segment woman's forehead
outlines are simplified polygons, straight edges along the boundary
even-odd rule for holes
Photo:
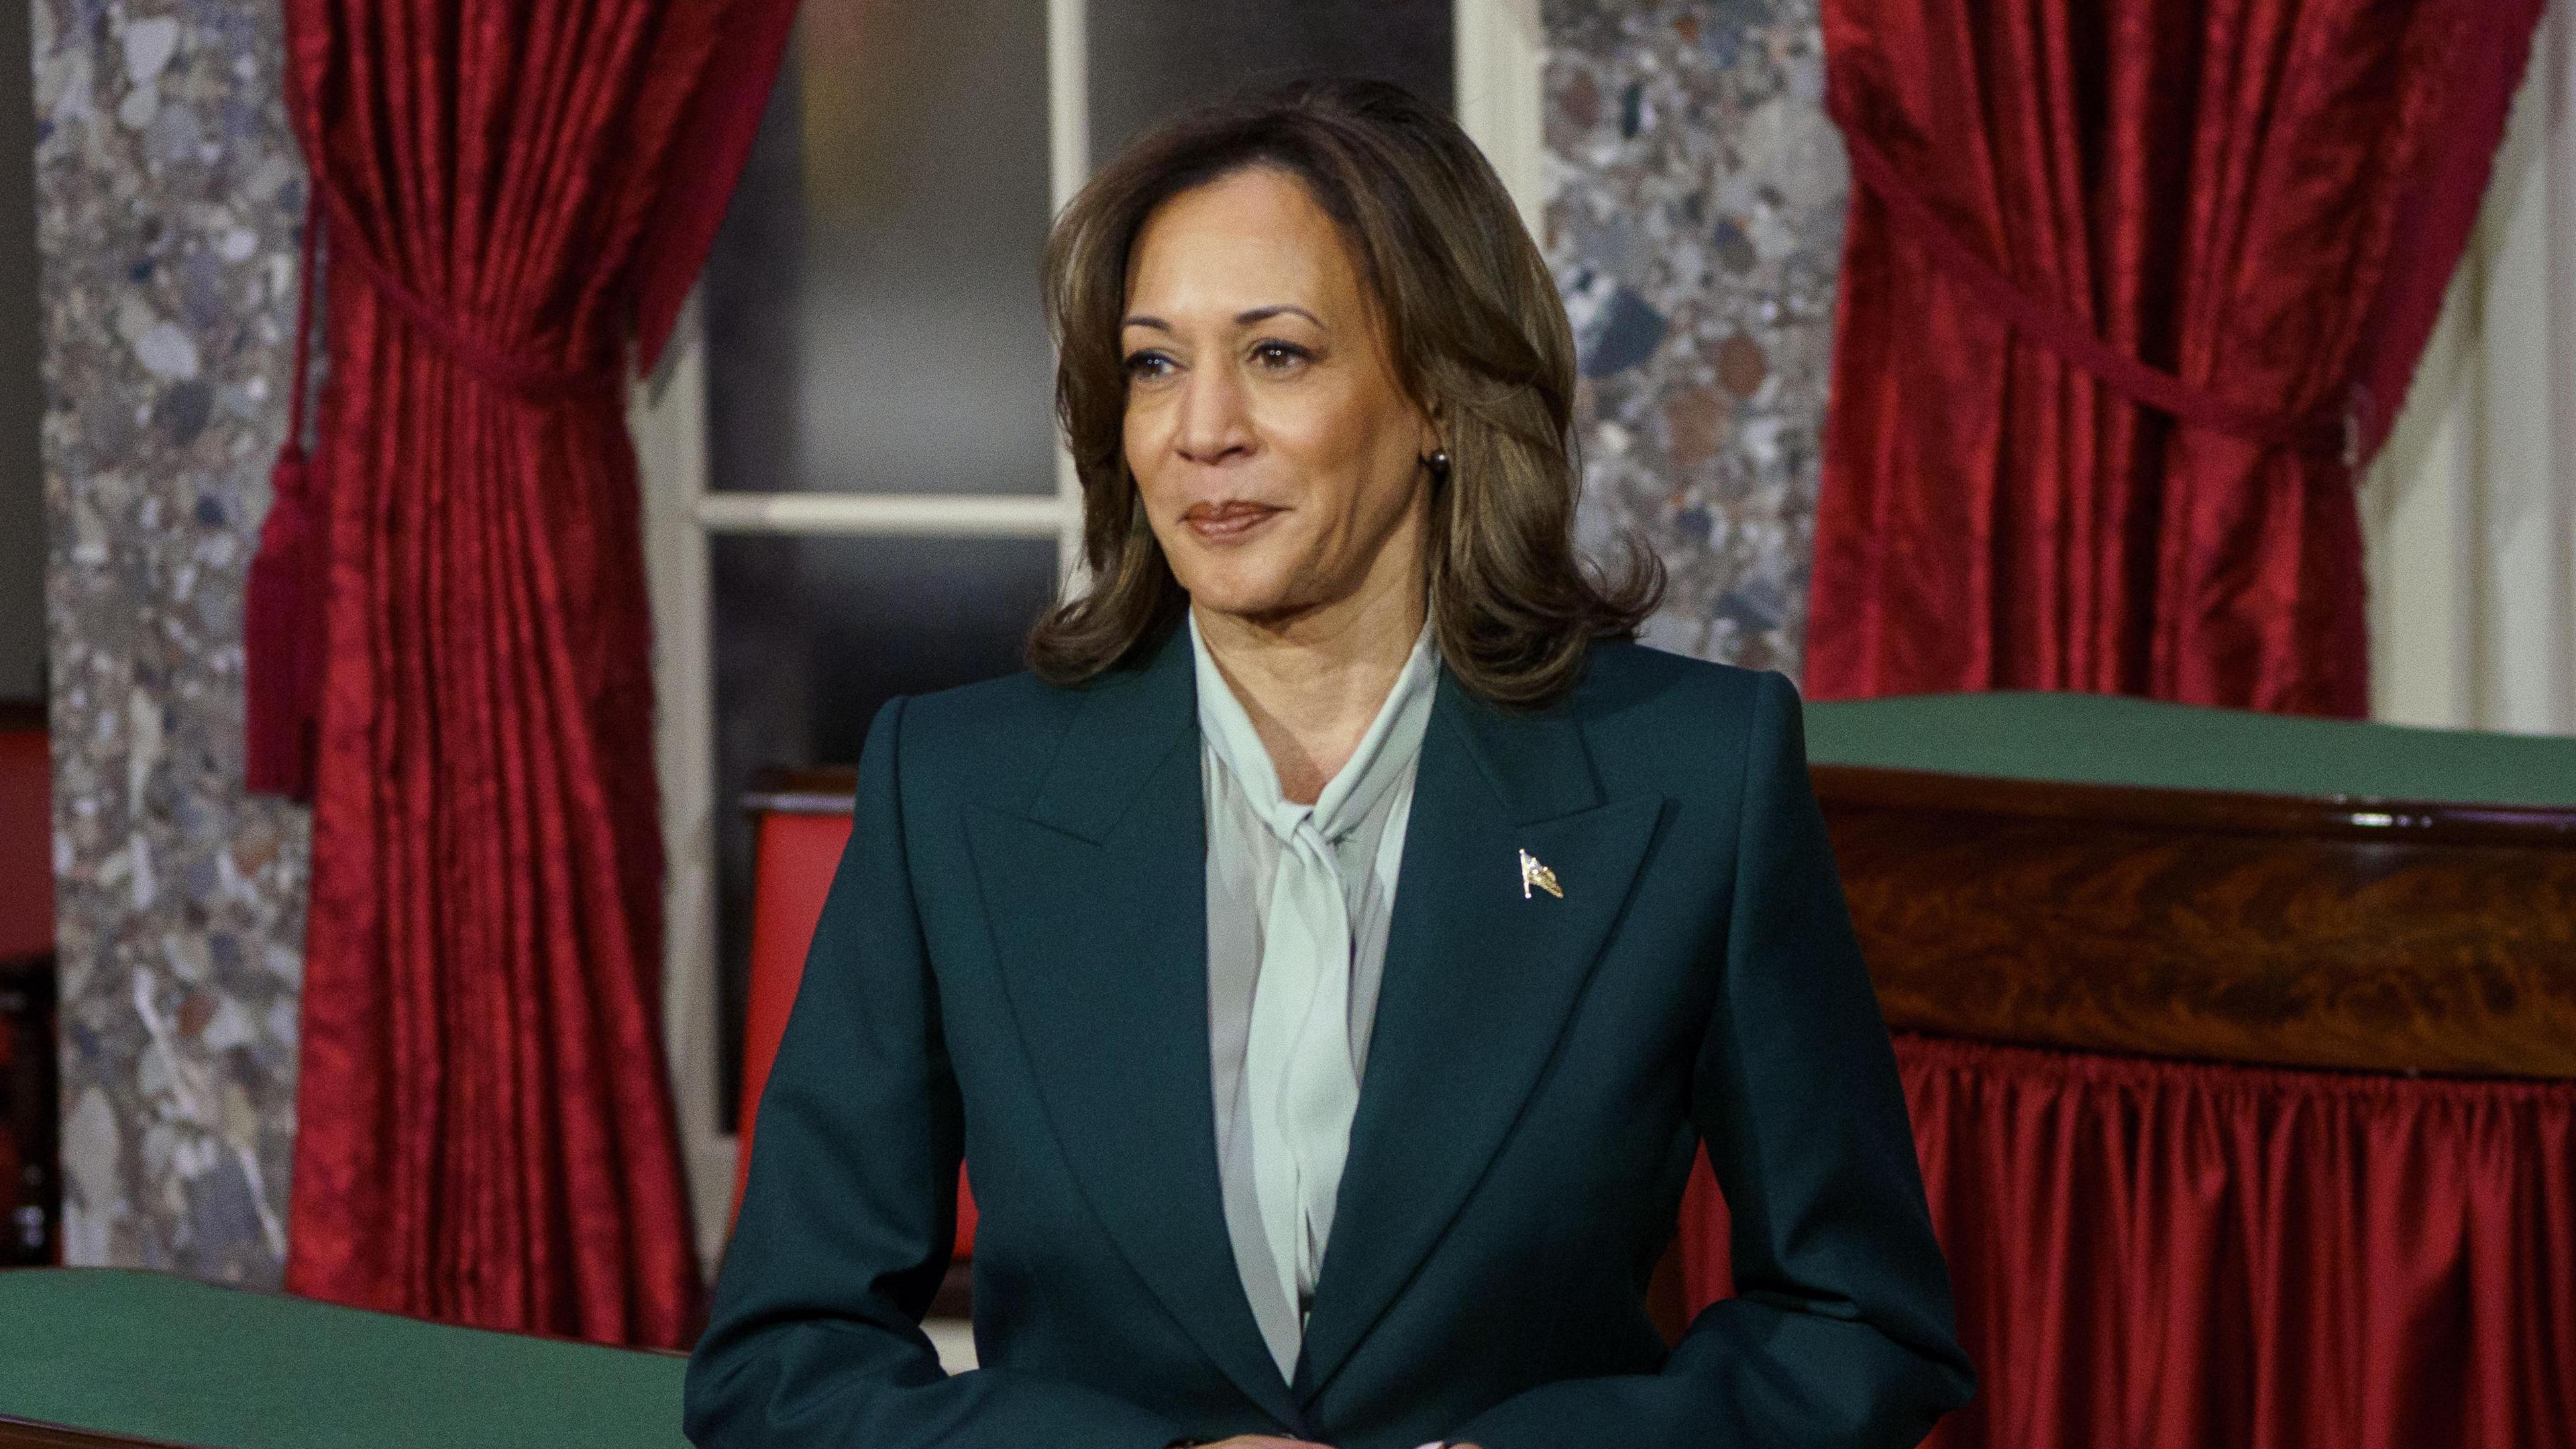
[[[1253,168],[1230,174],[1167,199],[1147,217],[1129,261],[1125,312],[1178,320],[1179,316],[1230,319],[1251,311],[1284,306],[1303,307],[1325,322],[1362,304],[1358,273],[1339,228],[1296,178],[1271,168]]]

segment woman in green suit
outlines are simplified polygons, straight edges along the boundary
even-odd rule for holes
[[[1037,624],[1028,674],[886,705],[863,747],[854,824],[759,1113],[748,1190],[687,1387],[687,1432],[702,1446],[1409,1449],[1426,1441],[1507,1449],[1912,1445],[1970,1390],[1894,1068],[1805,775],[1797,697],[1784,679],[1661,654],[1629,642],[1661,586],[1650,560],[1604,580],[1572,546],[1574,346],[1550,277],[1493,172],[1453,123],[1390,86],[1337,82],[1181,118],[1102,171],[1057,222],[1046,263],[1061,413],[1083,484],[1089,588]],[[1643,1303],[1701,1141],[1732,1209],[1736,1296],[1705,1308],[1668,1350]],[[949,1260],[961,1152],[978,1194],[973,1297],[979,1369],[948,1377],[918,1325]]]

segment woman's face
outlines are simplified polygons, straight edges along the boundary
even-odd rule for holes
[[[1427,473],[1419,461],[1438,445],[1430,424],[1397,385],[1376,314],[1338,229],[1295,178],[1258,167],[1235,173],[1165,201],[1147,220],[1131,256],[1121,340],[1128,372],[1123,446],[1152,528],[1179,582],[1201,609],[1277,623],[1356,597],[1421,587],[1420,547],[1428,515]]]

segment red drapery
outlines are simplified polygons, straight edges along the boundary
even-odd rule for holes
[[[316,1297],[485,1326],[678,1346],[694,1332],[700,1293],[658,1031],[661,861],[636,473],[623,415],[630,342],[649,366],[715,231],[785,43],[793,0],[604,0],[576,7],[493,0],[286,0],[289,110],[314,176],[307,224],[321,224],[329,368],[309,462],[290,438],[246,609],[252,788],[312,795],[315,825],[287,1286]]]
[[[2344,715],[2367,710],[2367,654],[2353,466],[2385,436],[2473,219],[2540,0],[2126,0],[2114,6],[2028,0],[1825,0],[1829,103],[1854,166],[1807,635],[1806,689],[1821,698],[2005,688],[2131,693],[2195,703]]]
[[[2505,1449],[2576,1444],[2576,1083],[2433,1080],[2137,1060],[1899,1036],[1898,1054],[1934,1219],[1956,1286],[1960,1335],[1982,1378],[1978,1398],[1935,1430],[1933,1449]],[[1725,1208],[1701,1166],[1682,1210],[1683,1273],[1692,1310],[1728,1292]]]

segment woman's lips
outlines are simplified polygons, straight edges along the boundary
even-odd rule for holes
[[[1247,501],[1228,501],[1223,503],[1194,505],[1183,514],[1182,521],[1202,541],[1210,543],[1230,543],[1245,537],[1285,510]]]

